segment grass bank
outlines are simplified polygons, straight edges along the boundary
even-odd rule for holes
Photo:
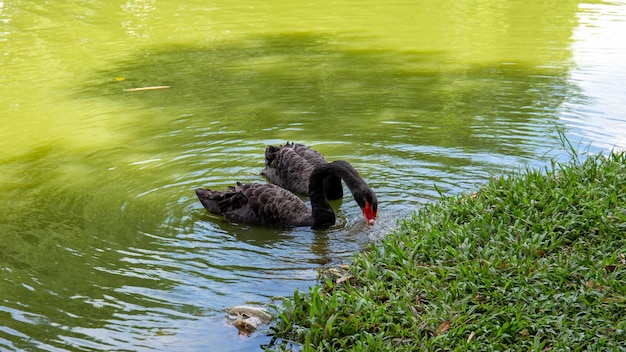
[[[575,156],[566,164],[555,163],[543,170],[528,170],[493,179],[475,194],[449,197],[425,206],[378,245],[355,256],[353,264],[342,273],[325,272],[320,282],[306,293],[297,292],[278,309],[271,333],[276,339],[275,344],[266,347],[271,350],[332,351],[402,351],[425,350],[463,351],[528,350],[626,350],[626,156],[622,153],[612,153],[607,156],[590,156],[582,162]]]

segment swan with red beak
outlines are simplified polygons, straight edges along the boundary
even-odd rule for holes
[[[311,209],[296,195],[285,189],[274,185],[257,183],[245,185],[239,183],[234,187],[224,191],[213,191],[208,189],[196,188],[196,194],[206,210],[211,213],[223,216],[228,221],[247,224],[277,227],[288,227],[309,226],[313,228],[320,228],[333,226],[336,221],[335,214],[328,201],[323,182],[329,177],[337,177],[344,181],[361,209],[368,225],[373,225],[377,214],[378,201],[374,192],[364,181],[353,167],[348,162],[340,160],[319,165],[312,171],[309,181],[309,194],[311,205]]]

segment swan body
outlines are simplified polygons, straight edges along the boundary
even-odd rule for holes
[[[265,176],[273,183],[294,193],[309,196],[309,181],[314,169],[317,167],[328,163],[324,157],[318,152],[302,144],[294,143],[287,143],[278,147],[269,145],[265,151],[265,167],[260,173]],[[328,199],[339,199],[343,197],[343,189],[340,177],[333,175],[329,175],[324,181],[324,189]]]
[[[299,197],[285,189],[275,185],[254,183],[246,185],[239,183],[225,191],[216,191],[200,188],[195,191],[197,196],[207,211],[211,213],[223,216],[228,221],[247,224],[277,227],[292,227],[309,226],[314,228],[327,227],[335,224],[336,218],[324,191],[324,180],[330,176],[338,177],[345,182],[363,213],[368,224],[373,225],[377,212],[377,199],[375,193],[362,179],[354,168],[348,163],[344,161],[333,161],[335,162],[322,164],[314,169],[311,175],[309,183],[311,208],[306,205]]]
[[[251,184],[242,184],[237,182],[236,186],[232,187],[225,191],[214,191],[200,188],[196,190],[196,195],[207,211],[214,214],[223,216],[227,220],[231,222],[265,226],[284,227],[310,226],[312,222],[312,212],[301,199],[292,193],[276,185],[255,183]]]

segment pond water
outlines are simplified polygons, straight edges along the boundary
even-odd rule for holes
[[[72,350],[251,351],[270,340],[263,331],[242,338],[225,320],[224,308],[242,304],[265,305],[315,283],[317,268],[349,263],[352,256],[392,231],[397,221],[441,196],[474,191],[494,175],[528,166],[538,168],[569,158],[559,139],[559,129],[583,154],[626,148],[626,47],[622,37],[626,30],[626,1],[403,1],[264,1],[185,0],[167,3],[154,0],[73,1],[0,1],[0,259],[0,350],[59,351]],[[367,227],[353,199],[332,202],[339,218],[331,229],[269,229],[231,224],[207,213],[194,196],[195,187],[222,189],[239,182],[266,182],[260,175],[265,145],[294,141],[311,145],[330,160],[343,159],[352,163],[376,192],[380,201],[378,224]]]

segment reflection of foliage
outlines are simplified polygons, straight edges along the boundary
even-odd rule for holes
[[[477,134],[506,135],[510,129],[509,124],[527,123],[531,119],[553,117],[564,96],[571,94],[563,68],[542,69],[513,63],[464,68],[453,68],[434,64],[446,57],[440,52],[392,52],[380,50],[345,50],[334,47],[332,37],[300,33],[280,36],[263,36],[233,43],[226,43],[207,48],[179,46],[153,51],[143,58],[122,64],[110,71],[101,73],[104,83],[90,88],[89,94],[105,92],[113,98],[139,99],[149,106],[175,107],[177,111],[202,116],[202,121],[195,121],[199,125],[211,121],[227,119],[244,132],[283,130],[295,125],[305,130],[308,138],[333,139],[333,134],[367,136],[372,140],[401,139],[409,132],[418,130],[425,135],[420,138],[425,144],[448,146],[471,145]],[[130,94],[122,92],[124,88],[160,85],[172,85],[171,89],[160,92]],[[431,136],[428,127],[445,128],[447,137],[442,138],[441,132]],[[375,127],[381,123],[388,123],[383,134]],[[120,76],[126,79],[116,83],[113,78]],[[332,126],[331,130],[324,128],[315,126]],[[407,125],[415,129],[405,131]],[[524,150],[516,150],[519,156]]]
[[[5,234],[0,245],[0,265],[3,269],[3,278],[0,282],[0,290],[5,298],[4,305],[15,311],[14,319],[2,319],[4,326],[28,336],[26,340],[12,339],[19,350],[36,350],[35,343],[43,341],[61,349],[65,343],[57,337],[62,336],[89,344],[102,342],[96,331],[104,329],[115,316],[121,314],[133,314],[134,306],[143,308],[138,314],[145,314],[145,310],[157,310],[172,303],[152,296],[147,302],[140,292],[156,288],[171,289],[175,284],[171,279],[151,277],[145,273],[156,269],[147,261],[135,260],[131,267],[127,263],[133,247],[149,250],[155,247],[154,240],[141,234],[133,225],[141,222],[163,222],[152,212],[139,216],[121,211],[120,206],[126,202],[110,183],[121,184],[124,180],[84,174],[82,179],[77,179],[75,170],[66,170],[77,164],[74,155],[65,155],[58,146],[42,146],[22,155],[12,161],[13,186],[4,192],[5,198],[0,203],[0,233]],[[128,329],[144,334],[154,326],[135,326]],[[156,313],[154,319],[158,320],[166,313]]]

